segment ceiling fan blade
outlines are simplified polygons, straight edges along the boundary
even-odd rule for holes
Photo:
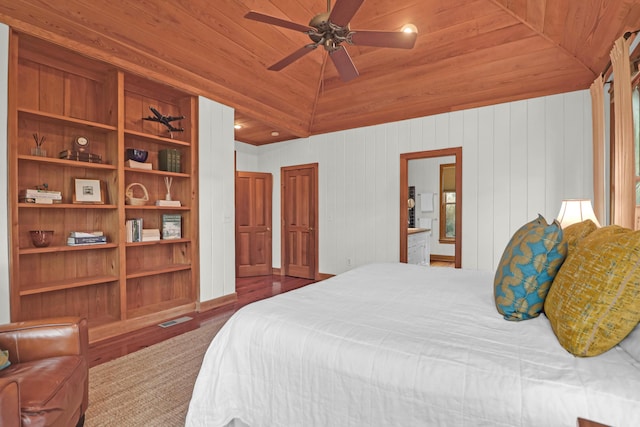
[[[335,66],[340,76],[342,81],[347,82],[359,76],[359,74],[355,66],[352,61],[350,56],[347,51],[343,46],[339,46],[338,48],[328,53]]]
[[[308,53],[314,50],[317,46],[316,44],[308,44],[299,49],[294,52],[268,68],[268,70],[277,71],[281,70],[292,63]]]
[[[330,13],[328,20],[333,23],[339,26],[343,27],[347,25],[358,10],[364,1],[365,0],[336,0],[336,1]]]
[[[354,31],[350,33],[350,41],[355,45],[380,47],[397,48],[410,49],[414,47],[417,37],[417,33],[373,31]]]
[[[289,21],[271,16],[263,14],[258,12],[250,11],[244,16],[245,18],[269,24],[274,25],[293,30],[303,32],[314,31],[315,29],[306,25],[299,24]]]

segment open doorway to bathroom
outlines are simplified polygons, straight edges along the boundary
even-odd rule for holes
[[[408,247],[410,234],[423,230],[430,230],[429,242],[438,253],[448,253],[442,249],[447,245],[453,256],[442,256],[443,260],[452,260],[455,268],[461,268],[462,204],[462,151],[460,147],[443,149],[401,154],[400,179],[400,262],[407,262],[415,256]],[[455,188],[449,188],[442,180],[441,164],[450,164],[454,171]],[[453,238],[441,239],[441,228],[447,231],[446,218],[453,218],[454,228]],[[422,168],[434,169],[431,174],[435,176],[430,182]],[[412,181],[416,179],[428,182],[423,186]],[[410,187],[413,187],[413,197],[411,197]],[[441,213],[444,209],[445,217]],[[451,231],[447,234],[451,237]],[[436,261],[439,257],[433,257]]]

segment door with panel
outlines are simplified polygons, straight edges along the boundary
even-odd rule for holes
[[[268,173],[248,172],[236,172],[236,277],[244,277],[266,275],[272,275],[272,175]]]
[[[290,276],[312,279],[316,279],[317,273],[318,234],[317,230],[318,208],[318,165],[316,164],[296,166],[282,168],[282,246],[282,260],[283,274]]]

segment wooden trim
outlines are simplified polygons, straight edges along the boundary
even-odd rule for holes
[[[462,147],[444,148],[443,149],[409,153],[404,153],[400,155],[400,200],[399,204],[400,208],[400,262],[407,262],[407,231],[408,209],[408,200],[406,193],[408,186],[408,160],[440,157],[455,156],[456,174],[456,224],[455,253],[455,268],[461,268],[462,236]]]
[[[272,275],[284,275],[281,268],[274,268],[276,267],[272,268]]]
[[[18,180],[18,163],[17,156],[8,156],[8,196],[10,201],[8,205],[8,223],[11,227],[9,239],[10,249],[9,267],[10,277],[9,289],[10,295],[10,319],[15,322],[21,319],[19,274],[17,266],[19,265],[19,239],[12,237],[18,235],[18,208],[15,202],[18,198],[17,186],[13,184]],[[14,31],[10,31],[9,36],[8,80],[7,131],[8,153],[17,152],[16,146],[18,139],[18,124],[17,113],[18,85],[10,82],[18,82],[18,55],[19,35]]]
[[[455,262],[455,256],[443,255],[431,254],[430,257],[430,261],[433,262]]]
[[[198,303],[196,309],[198,313],[201,313],[228,305],[233,304],[238,300],[237,293],[236,292],[217,298]]]
[[[320,273],[319,272],[317,280],[321,281],[324,280],[328,279],[335,276],[334,274]]]

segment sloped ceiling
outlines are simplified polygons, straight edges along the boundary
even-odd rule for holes
[[[310,41],[305,34],[245,19],[243,15],[252,10],[303,24],[327,9],[327,2],[319,0],[193,0],[181,2],[163,0],[91,2],[80,0],[16,0],[0,3],[0,20],[21,32],[35,35],[122,67],[233,107],[242,129],[236,131],[236,140],[256,145],[491,104],[588,88],[595,77],[607,67],[612,43],[624,33],[640,29],[640,1],[631,0],[366,0],[350,22],[351,29],[397,31],[407,22],[418,27],[419,37],[413,50],[346,46],[361,76],[347,83],[341,81],[323,49],[317,49],[278,73],[266,68]]]

